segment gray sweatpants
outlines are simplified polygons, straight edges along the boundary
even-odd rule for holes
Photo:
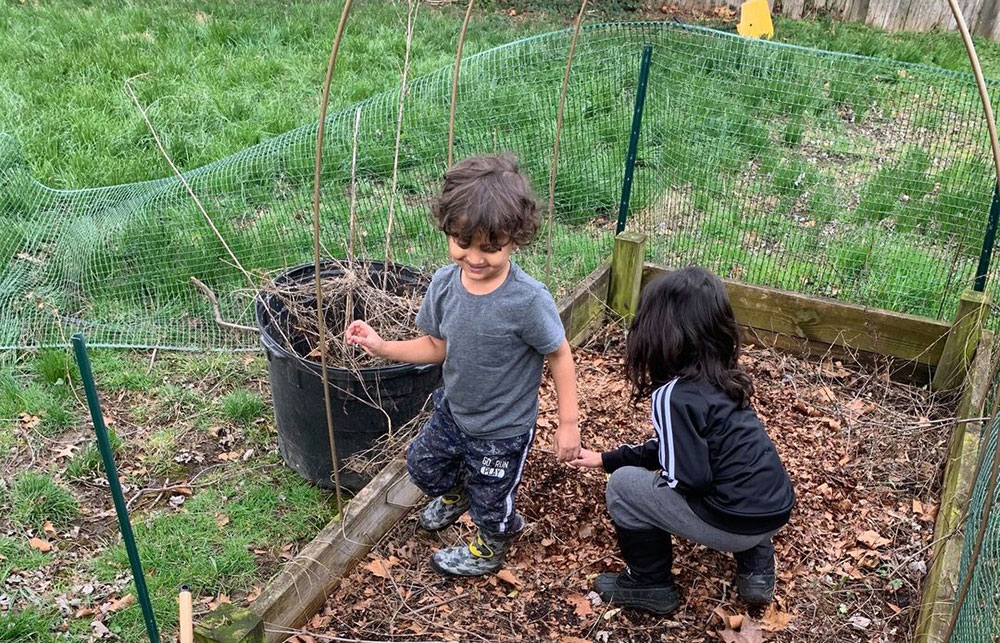
[[[683,496],[668,486],[665,479],[657,472],[638,467],[627,466],[614,471],[607,484],[606,497],[607,507],[614,522],[622,528],[635,530],[661,529],[669,533],[720,551],[731,552],[742,552],[770,539],[777,530],[757,535],[745,535],[726,532],[705,522],[691,510]]]

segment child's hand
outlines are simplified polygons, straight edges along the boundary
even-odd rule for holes
[[[366,323],[359,320],[355,320],[349,326],[345,334],[345,342],[349,345],[359,345],[368,355],[375,356],[381,356],[384,347],[386,342]]]
[[[581,449],[578,456],[568,463],[571,465],[581,468],[596,469],[603,468],[603,461],[601,453],[585,449]]]
[[[581,448],[581,444],[579,427],[576,422],[561,422],[554,435],[556,457],[559,462],[569,462],[578,458]]]

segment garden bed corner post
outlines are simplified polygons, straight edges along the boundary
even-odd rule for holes
[[[611,275],[608,301],[612,310],[622,317],[626,323],[631,322],[638,307],[647,241],[647,234],[626,231],[616,235],[611,264]]]
[[[991,299],[979,291],[966,290],[961,296],[953,325],[947,336],[941,358],[937,366],[932,383],[933,390],[945,390],[959,388],[965,381],[991,305]]]

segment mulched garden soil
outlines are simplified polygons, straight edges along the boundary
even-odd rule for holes
[[[793,480],[799,500],[791,521],[775,538],[779,576],[776,601],[765,611],[751,611],[736,598],[733,583],[735,567],[732,557],[676,538],[674,571],[683,593],[681,608],[667,619],[601,603],[589,586],[595,574],[622,569],[604,502],[605,475],[556,463],[550,449],[557,416],[553,383],[547,378],[543,386],[538,438],[528,459],[517,503],[530,524],[510,553],[503,573],[487,578],[455,580],[441,578],[429,568],[428,557],[437,549],[468,541],[474,531],[469,517],[437,535],[418,531],[415,511],[399,522],[345,580],[294,641],[354,640],[577,641],[908,641],[919,610],[921,583],[927,568],[947,438],[952,427],[950,401],[909,386],[890,383],[886,371],[826,360],[816,363],[752,346],[741,360],[757,386],[754,404]],[[652,435],[647,404],[632,405],[623,375],[622,335],[608,328],[587,348],[576,351],[584,446],[599,450],[644,440]]]

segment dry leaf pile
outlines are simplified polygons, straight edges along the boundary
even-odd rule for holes
[[[732,585],[735,567],[731,556],[675,539],[675,574],[682,590],[683,606],[668,619],[603,604],[589,586],[594,574],[622,569],[604,502],[605,476],[599,472],[583,472],[555,462],[551,450],[557,414],[553,384],[547,379],[543,385],[538,437],[528,460],[518,502],[530,525],[514,546],[502,574],[464,581],[440,578],[426,562],[433,550],[466,541],[474,531],[468,516],[436,536],[416,530],[415,513],[398,523],[346,579],[294,641],[350,640],[579,641],[714,641],[742,643],[765,641],[906,641],[914,625],[933,532],[938,483],[951,424],[949,406],[919,389],[890,383],[884,373],[830,361],[811,362],[764,350],[750,349],[742,361],[756,384],[755,406],[790,473],[799,499],[791,521],[775,538],[779,576],[776,601],[767,610],[752,612],[736,599]],[[652,435],[647,406],[631,404],[623,374],[620,333],[608,329],[602,336],[600,350],[577,350],[584,446],[601,450],[643,440]]]

